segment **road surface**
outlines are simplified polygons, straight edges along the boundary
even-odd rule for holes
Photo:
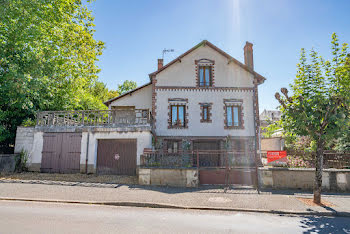
[[[340,217],[290,216],[255,213],[205,211],[143,208],[88,205],[47,203],[31,202],[9,201],[0,201],[0,233],[90,233],[234,233],[300,233],[304,232],[345,233],[350,233],[350,218]]]

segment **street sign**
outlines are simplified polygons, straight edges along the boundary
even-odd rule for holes
[[[275,162],[282,163],[286,163],[287,161],[287,152],[285,151],[267,151],[267,157],[268,163]]]

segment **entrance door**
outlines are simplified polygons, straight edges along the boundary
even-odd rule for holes
[[[100,174],[108,174],[131,175],[136,175],[137,142],[136,139],[98,139],[97,160],[97,172]]]
[[[41,172],[58,173],[78,173],[80,170],[80,164],[81,142],[81,133],[44,133],[43,140],[43,145],[41,167]]]

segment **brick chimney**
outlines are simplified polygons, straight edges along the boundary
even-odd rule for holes
[[[253,44],[247,41],[245,46],[244,47],[244,59],[245,65],[247,65],[250,69],[254,70],[253,57]]]
[[[163,59],[158,59],[158,70],[160,70],[163,66]]]

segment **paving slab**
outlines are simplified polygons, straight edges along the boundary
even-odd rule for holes
[[[350,215],[350,194],[324,194],[322,198],[328,202],[332,203],[332,207],[310,206],[299,200],[298,198],[312,198],[312,194],[298,191],[263,191],[260,195],[254,189],[230,189],[226,193],[224,189],[214,187],[192,188],[183,188],[161,187],[132,185],[110,184],[107,185],[111,187],[103,187],[104,184],[95,185],[94,183],[86,184],[84,186],[65,183],[57,184],[47,184],[29,183],[25,181],[22,183],[15,183],[0,181],[0,198],[17,199],[23,199],[61,201],[81,202],[88,203],[133,204],[157,204],[177,207],[194,208],[239,210],[273,212],[311,213],[330,214],[340,214]]]

